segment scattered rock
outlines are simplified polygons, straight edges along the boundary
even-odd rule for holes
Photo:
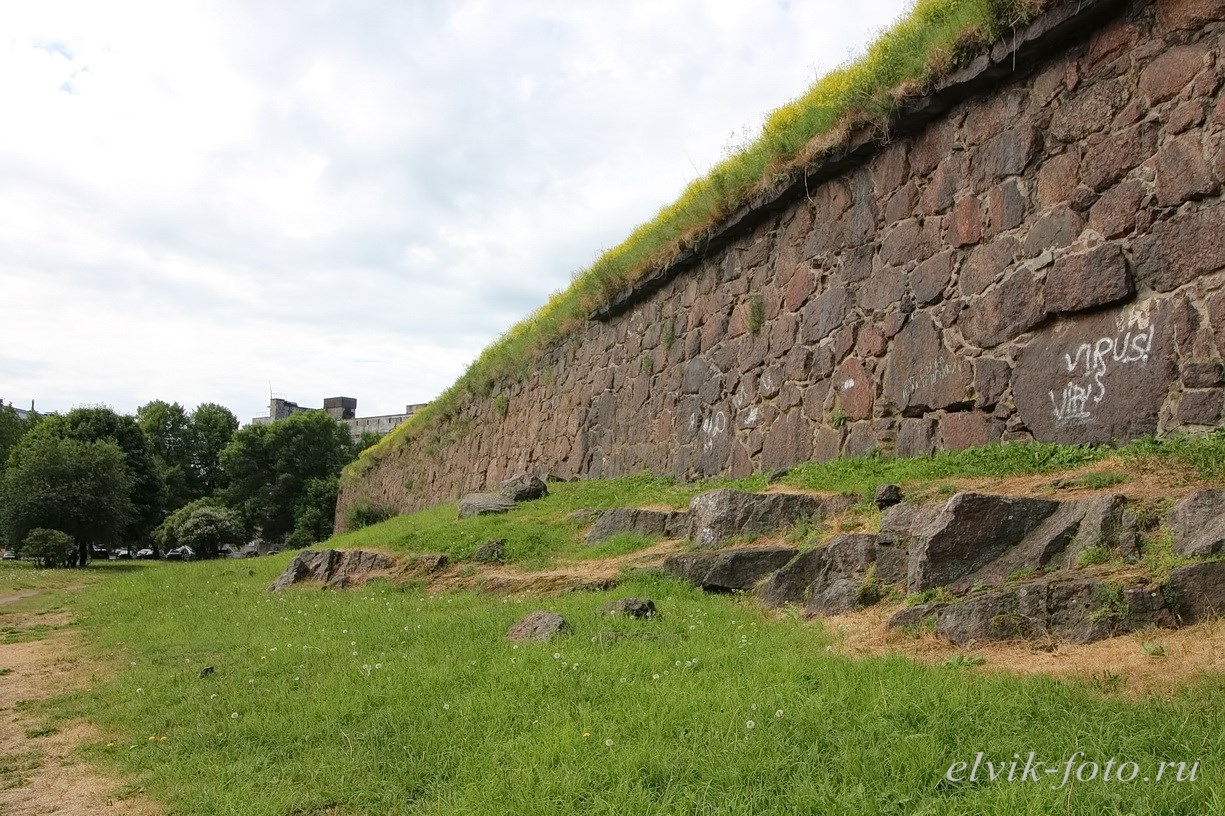
[[[1187,496],[1172,507],[1168,515],[1169,524],[1174,536],[1174,549],[1177,554],[1184,557],[1204,558],[1221,554],[1225,547],[1225,490],[1199,490]]]
[[[1120,542],[1125,498],[1119,495],[1104,495],[1086,499],[1055,503],[1057,508],[1031,531],[980,568],[951,583],[954,593],[962,593],[977,582],[997,587],[1019,571],[1037,571],[1053,568],[1076,568],[1080,552],[1094,546]],[[1133,558],[1136,553],[1132,551],[1123,554]]]
[[[634,508],[614,508],[600,514],[586,540],[587,545],[592,546],[603,542],[621,533],[633,533],[645,536],[661,536],[667,538],[681,538],[687,536],[689,523],[689,513],[678,511],[659,511]]]
[[[331,549],[316,551],[307,549],[298,553],[284,571],[267,590],[274,592],[281,591],[295,584],[317,582],[336,589],[341,589],[353,583],[362,584],[371,573],[388,570],[396,564],[395,558],[377,552],[356,550],[342,551]]]
[[[714,591],[750,591],[763,579],[792,560],[798,552],[795,548],[762,548],[708,552],[685,553],[672,555],[664,560],[663,569],[667,576],[688,581],[703,589]]]
[[[779,468],[770,472],[767,477],[767,484],[774,484],[780,481],[790,473],[790,468]]]
[[[901,502],[903,497],[901,487],[895,484],[879,485],[875,492],[874,501],[876,505],[879,509],[884,510]]]
[[[1055,579],[1047,578],[1022,585],[970,595],[959,602],[925,604],[901,610],[890,619],[887,627],[894,629],[915,625],[931,619],[935,633],[957,645],[1057,637],[1076,643],[1089,643],[1150,626],[1171,626],[1174,622],[1160,589],[1141,580],[1129,585],[1117,586],[1092,578]]]
[[[605,605],[602,609],[602,614],[615,615],[625,615],[636,618],[648,618],[656,616],[656,606],[652,600],[641,598],[622,598]]]
[[[1166,585],[1173,611],[1183,624],[1194,624],[1217,616],[1225,610],[1225,562],[1211,562],[1186,565],[1172,570]]]
[[[867,580],[870,571],[878,583],[888,584],[903,580],[906,575],[906,553],[874,534],[845,534],[834,537],[828,544],[806,551],[769,577],[758,593],[766,607],[776,607],[788,603],[806,603],[806,616],[825,614],[841,614],[877,601]]]
[[[526,473],[520,473],[500,483],[499,491],[500,495],[514,502],[519,502],[539,499],[548,495],[548,489],[545,482],[536,477]]]
[[[197,676],[202,679],[215,673],[215,667],[211,665],[202,668]]]
[[[526,616],[509,629],[505,635],[506,639],[519,642],[547,642],[557,636],[568,634],[572,631],[569,623],[561,616],[555,613],[544,611],[535,611]]]
[[[1059,508],[1059,502],[1036,499],[1018,498],[970,493],[960,493],[951,498],[939,512],[914,533],[914,540],[909,550],[908,585],[912,592],[949,584],[981,568],[1021,541],[1043,521]]]
[[[501,539],[490,541],[478,547],[473,555],[473,560],[482,563],[494,563],[499,564],[504,562],[506,541]]]
[[[690,505],[691,535],[697,547],[711,548],[734,536],[758,536],[777,531],[805,517],[827,517],[844,511],[855,503],[856,496],[838,496],[822,498],[799,494],[779,493],[751,493],[729,489],[719,489],[695,496]]]
[[[466,518],[474,516],[505,513],[515,507],[515,501],[498,494],[481,493],[467,494],[459,500],[458,506],[459,518]]]
[[[409,561],[409,571],[420,573],[430,573],[439,571],[446,568],[449,564],[449,559],[447,555],[443,554],[422,554],[411,557]]]

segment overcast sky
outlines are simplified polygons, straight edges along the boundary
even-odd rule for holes
[[[100,403],[128,413],[149,400],[225,403],[244,421],[266,412],[269,389],[307,406],[334,394],[357,397],[360,415],[400,412],[406,403],[428,401],[454,380],[479,351],[707,171],[731,144],[757,134],[766,113],[800,94],[819,75],[860,52],[875,33],[909,7],[905,0],[723,0],[485,0],[315,0],[179,2],[7,0],[0,7],[0,399],[51,412]]]

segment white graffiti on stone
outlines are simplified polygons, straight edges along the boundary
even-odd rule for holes
[[[721,410],[712,415],[703,419],[701,426],[702,431],[705,436],[703,443],[703,453],[709,453],[713,450],[715,439],[726,432],[728,423],[726,413]]]
[[[1119,335],[1101,337],[1091,343],[1083,343],[1073,351],[1064,355],[1067,374],[1075,374],[1079,380],[1067,382],[1059,394],[1054,391],[1048,392],[1057,422],[1083,421],[1092,418],[1092,409],[1104,399],[1107,393],[1105,378],[1112,367],[1137,363],[1146,363],[1152,350],[1155,328],[1145,313],[1132,315],[1119,321]]]
[[[910,397],[924,387],[934,387],[947,377],[953,370],[953,364],[942,355],[934,361],[922,367],[919,371],[907,378],[902,390],[902,401],[904,405],[909,403]]]

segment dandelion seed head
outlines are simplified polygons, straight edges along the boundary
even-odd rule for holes
[[[752,730],[755,726],[755,722],[751,720],[746,722],[746,729]]]
[[[239,717],[239,713],[237,712],[232,712],[230,716],[232,720],[233,719],[238,719]]]
[[[608,747],[612,747],[614,745],[614,741],[610,738],[606,739],[604,744]]]

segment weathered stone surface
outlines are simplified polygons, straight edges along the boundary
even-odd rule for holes
[[[1177,372],[1171,326],[1174,321],[1173,309],[1164,304],[1156,308],[1131,306],[1121,310],[1063,320],[1040,333],[1019,355],[1013,379],[1013,392],[1017,413],[1038,441],[1102,443],[1122,439],[1130,439],[1156,431],[1159,412]]]
[[[538,499],[548,495],[548,489],[544,481],[527,473],[521,473],[503,481],[499,487],[499,495],[514,502],[520,502]]]
[[[938,513],[914,533],[914,541],[909,551],[908,586],[912,592],[949,584],[981,568],[1021,541],[1045,519],[1058,509],[1058,503],[1044,500],[1016,498],[961,492],[949,500]]]
[[[1188,388],[1214,388],[1225,385],[1225,369],[1220,362],[1208,360],[1198,360],[1183,363],[1181,376],[1184,386]]]
[[[876,601],[871,586],[864,584],[871,570],[880,583],[889,583],[904,579],[904,553],[889,542],[880,542],[873,534],[849,534],[836,536],[826,544],[800,554],[789,563],[772,574],[759,588],[758,595],[764,605],[771,608],[789,603],[805,605],[807,616],[839,614]]]
[[[622,598],[605,605],[601,610],[603,614],[612,615],[623,615],[636,618],[651,618],[656,616],[657,612],[655,603],[651,599],[637,598]]]
[[[987,357],[979,357],[974,362],[974,375],[973,384],[975,395],[974,408],[988,410],[993,409],[1005,393],[1011,378],[1012,368],[1008,361]]]
[[[466,518],[474,516],[505,513],[515,507],[515,501],[499,494],[481,493],[476,493],[463,496],[458,503],[459,518]]]
[[[802,312],[801,335],[806,343],[815,343],[822,340],[843,324],[851,306],[851,297],[845,287],[835,286],[823,292],[805,306]]]
[[[920,264],[911,274],[911,287],[918,304],[923,305],[933,303],[940,300],[951,279],[953,256],[953,252],[945,252],[934,256]]]
[[[1158,292],[1168,292],[1185,284],[1204,274],[1225,268],[1225,206],[1216,206],[1189,213],[1181,213],[1169,220],[1156,222],[1148,234],[1137,239],[1134,251],[1137,280]]]
[[[1115,238],[1129,234],[1136,229],[1137,213],[1146,194],[1146,186],[1141,180],[1129,179],[1106,191],[1090,210],[1089,225],[1107,239]]]
[[[1220,187],[1204,156],[1198,131],[1180,135],[1163,146],[1157,153],[1155,190],[1158,204],[1166,207],[1177,206],[1186,201],[1214,194]]]
[[[1022,254],[1026,257],[1035,257],[1048,250],[1057,250],[1069,246],[1075,242],[1083,230],[1084,224],[1083,218],[1069,207],[1057,207],[1036,220],[1029,230],[1022,245]]]
[[[1031,531],[988,563],[952,584],[954,592],[963,592],[977,583],[998,587],[1010,576],[1022,570],[1072,569],[1078,566],[1077,558],[1084,549],[1097,545],[1114,543],[1117,548],[1123,526],[1124,496],[1105,495],[1087,499],[1059,502],[1055,510]],[[1134,558],[1136,553],[1132,550],[1121,554]]]
[[[1003,422],[992,416],[977,412],[957,412],[944,415],[939,421],[940,439],[943,448],[950,450],[963,450],[967,448],[987,445],[999,442],[1005,427]]]
[[[874,502],[878,509],[884,510],[901,502],[903,498],[901,487],[895,484],[882,484],[876,490],[874,496]]]
[[[1009,236],[1003,236],[990,243],[977,246],[968,256],[962,266],[958,287],[963,295],[970,296],[981,294],[990,285],[1001,279],[1004,271],[1011,267],[1019,252],[1020,246],[1016,239]]]
[[[1117,80],[1089,85],[1056,111],[1051,121],[1051,134],[1060,141],[1069,142],[1083,139],[1098,130],[1104,122],[1108,122],[1125,106],[1129,95],[1123,84]]]
[[[411,573],[420,574],[437,572],[446,568],[449,564],[449,557],[445,554],[434,554],[421,554],[408,557],[406,565],[406,571]]]
[[[1203,390],[1184,390],[1179,397],[1177,416],[1180,424],[1190,425],[1215,426],[1220,422],[1225,404],[1225,393],[1220,389],[1205,389]]]
[[[835,385],[838,395],[838,404],[845,417],[850,420],[861,420],[871,417],[874,390],[873,383],[861,360],[849,357],[835,373]]]
[[[1174,613],[1182,624],[1187,625],[1198,623],[1217,617],[1225,610],[1225,562],[1214,562],[1192,564],[1176,568],[1171,571],[1166,584],[1172,603]]]
[[[382,553],[358,550],[343,551],[331,549],[316,551],[307,549],[299,552],[279,577],[267,589],[271,592],[282,591],[293,585],[303,583],[320,583],[330,588],[341,589],[354,584],[360,585],[373,573],[385,572],[395,566],[396,560]]]
[[[1139,90],[1148,98],[1150,105],[1156,105],[1175,97],[1204,66],[1204,59],[1208,49],[1202,45],[1173,47],[1158,55],[1141,73],[1139,81]]]
[[[1199,490],[1187,496],[1172,507],[1168,516],[1168,523],[1174,535],[1174,551],[1182,557],[1203,558],[1215,556],[1225,553],[1225,490]]]
[[[695,496],[690,505],[691,535],[696,546],[704,548],[716,547],[725,540],[737,536],[760,536],[777,531],[803,518],[828,516],[843,512],[855,502],[854,496],[815,497],[807,495],[784,493],[751,493],[727,489],[719,489]]]
[[[1123,251],[1116,244],[1102,244],[1090,250],[1058,258],[1048,273],[1045,286],[1046,305],[1049,312],[1074,312],[1114,302],[1128,297],[1134,292]]]
[[[901,457],[911,457],[931,454],[935,451],[936,441],[936,420],[928,418],[902,419],[899,425],[896,446],[897,455]]]
[[[1156,130],[1143,123],[1116,134],[1094,137],[1088,141],[1085,154],[1080,166],[1080,180],[1092,190],[1101,192],[1123,179],[1129,172],[1143,163],[1156,149]]]
[[[750,591],[765,578],[791,561],[798,552],[795,548],[785,547],[749,549],[677,554],[667,557],[663,564],[663,571],[670,577],[688,581],[698,587],[712,591]]]
[[[556,637],[568,634],[572,631],[569,623],[561,616],[555,613],[544,611],[535,611],[524,617],[510,628],[505,635],[506,639],[518,642],[548,642]]]
[[[1033,328],[1045,319],[1048,314],[1037,275],[1034,271],[1027,268],[1016,269],[1000,283],[972,302],[969,313],[969,319],[962,322],[963,331],[968,341],[981,348],[992,348]]]
[[[1163,593],[1155,586],[1137,582],[1116,591],[1094,578],[1047,578],[1015,586],[970,595],[960,602],[927,604],[899,611],[889,621],[888,628],[895,629],[933,619],[935,633],[957,645],[1006,641],[1057,638],[1076,643],[1090,643],[1153,625],[1173,626],[1173,617],[1165,607]]]
[[[506,540],[493,540],[479,546],[475,551],[473,555],[473,560],[482,563],[502,563],[505,559],[505,550]]]
[[[688,536],[689,514],[682,511],[667,511],[632,508],[613,508],[600,514],[586,540],[588,546],[599,544],[621,533],[632,533],[644,536],[658,536],[668,538],[679,538]]]
[[[970,367],[964,360],[960,360],[944,346],[942,334],[928,314],[917,313],[894,339],[891,350],[886,356],[887,364],[882,393],[905,414],[912,415],[919,412],[944,409],[968,402],[972,375]]]

